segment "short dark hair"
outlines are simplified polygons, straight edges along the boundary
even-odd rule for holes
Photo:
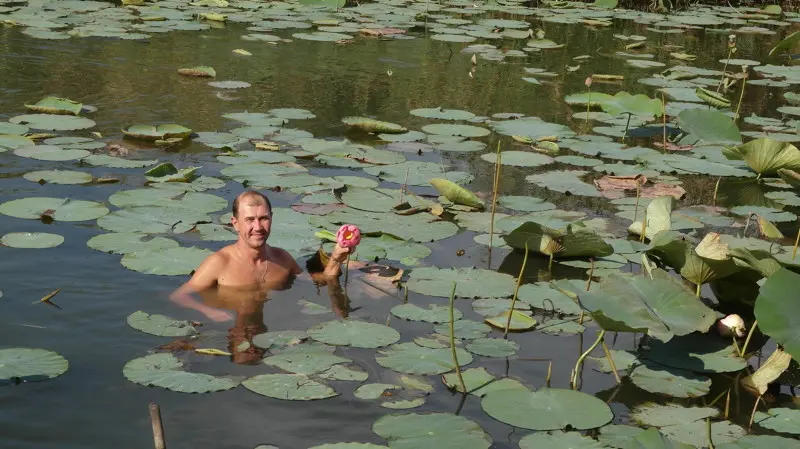
[[[267,196],[260,192],[253,190],[247,190],[237,196],[234,200],[232,206],[232,213],[234,217],[238,216],[239,203],[241,199],[251,197],[259,197],[265,202],[271,216],[272,213],[272,208],[271,203]]]

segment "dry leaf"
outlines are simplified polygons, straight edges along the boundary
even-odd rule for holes
[[[231,356],[232,354],[228,352],[216,349],[211,348],[207,349],[202,348],[198,349],[195,349],[195,352],[199,354],[205,355],[222,356]]]
[[[791,355],[779,348],[778,347],[754,374],[745,378],[741,379],[742,385],[753,394],[762,395],[767,391],[768,385],[778,379],[783,372],[789,367],[792,359]]]

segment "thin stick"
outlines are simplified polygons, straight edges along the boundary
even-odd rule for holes
[[[621,379],[617,370],[615,363],[605,342],[603,337],[601,340],[601,344],[603,348],[606,357],[609,362],[611,368],[615,378],[618,384],[621,384]]]
[[[756,319],[753,324],[749,332],[747,337],[741,350],[740,356],[744,358],[748,346],[752,336],[757,326],[758,322]]]
[[[345,266],[345,285],[347,285],[348,281],[349,269],[349,265],[350,255],[348,254],[346,259]]]
[[[589,291],[591,286],[595,265],[594,266],[595,261],[593,256],[590,260],[591,265],[590,266],[589,278],[587,281],[585,289],[587,291]]]
[[[588,94],[589,98],[587,103],[586,114],[585,126],[588,126],[589,113],[591,104],[591,85],[589,85],[588,88]]]
[[[697,283],[696,286],[696,297],[700,298],[701,294],[701,288],[702,284],[701,283]]]
[[[521,285],[523,276],[527,261],[528,257],[528,245],[526,240],[525,245],[525,254],[516,285],[515,291],[513,295],[508,317],[505,326],[503,339],[507,339],[508,332],[510,328],[511,319],[513,315],[514,307],[516,302],[519,289]]]
[[[717,181],[715,185],[715,187],[712,202],[712,206],[716,206],[716,201],[718,193],[719,186],[721,181],[722,177],[720,176]]]
[[[160,408],[157,403],[150,403],[149,407],[150,411],[150,416],[154,440],[155,449],[166,449],[166,446],[162,421],[161,419]]]
[[[715,447],[712,440],[712,434],[711,423],[710,418],[706,418],[707,426],[708,449],[715,449]]]
[[[725,77],[726,69],[727,71],[727,66],[731,56],[732,56],[732,48],[730,48],[728,54],[723,70],[723,75],[718,84],[716,91],[718,93],[722,85],[722,83]]]
[[[792,254],[792,260],[793,262],[795,258],[797,253],[798,248],[798,244],[800,244],[800,229],[799,227]]]
[[[730,406],[731,390],[729,387],[726,397],[725,411],[724,418],[727,420],[729,416]]]
[[[757,412],[758,406],[762,398],[762,395],[759,395],[754,404],[753,410],[752,410],[749,421],[748,426],[748,430],[752,428],[752,425],[754,421],[754,417],[756,412]]]
[[[549,388],[550,388],[551,379],[552,371],[552,361],[549,361],[548,365],[548,369],[546,379],[546,387]]]
[[[456,373],[461,387],[462,392],[466,395],[467,391],[459,364],[456,350],[454,332],[454,303],[456,288],[456,283],[454,280],[449,302],[449,319],[450,341],[451,351]]]
[[[399,204],[403,204],[404,194],[407,188],[407,184],[409,169],[408,165],[405,173],[405,177],[404,182],[401,187],[400,194]]]
[[[647,212],[647,209],[645,209],[644,214],[641,230],[640,242],[644,244],[646,232]]]
[[[492,206],[490,224],[489,260],[489,265],[491,265],[491,251],[493,246],[494,220],[496,209],[498,188],[499,184],[501,166],[501,162],[500,141],[498,141],[496,153],[495,173],[494,177]]]
[[[743,79],[742,80],[742,88],[740,94],[739,100],[734,118],[734,124],[739,118],[739,113],[742,102],[746,84],[747,78],[746,66],[743,66],[743,72],[745,75]]]
[[[662,110],[663,132],[663,139],[664,151],[666,154],[667,150],[667,141],[666,124],[665,101],[665,97],[663,92],[661,94],[662,100],[661,104],[662,106]]]
[[[636,187],[636,198],[635,203],[634,216],[633,221],[635,222],[637,218],[638,214],[638,210],[641,192],[641,185],[638,181]]]
[[[575,367],[573,371],[571,382],[571,386],[573,390],[577,389],[577,379],[580,368],[585,358],[599,345],[603,338],[605,334],[606,330],[601,330],[598,337],[595,341],[579,358],[576,363]]]

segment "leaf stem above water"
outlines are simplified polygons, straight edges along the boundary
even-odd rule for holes
[[[467,391],[462,374],[457,355],[455,343],[454,330],[454,303],[457,283],[454,280],[449,302],[449,320],[450,342],[451,351],[456,373],[460,384],[462,393],[466,396]]]

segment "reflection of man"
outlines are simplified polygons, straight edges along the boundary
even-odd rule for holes
[[[303,271],[291,255],[285,250],[267,245],[272,223],[272,214],[271,205],[267,197],[259,192],[248,190],[237,196],[233,203],[231,223],[239,236],[236,242],[221,249],[204,260],[190,279],[171,294],[170,299],[179,304],[199,311],[214,321],[227,321],[233,318],[230,313],[205,305],[192,298],[191,293],[200,293],[216,287],[256,287],[252,291],[260,292],[258,296],[265,297],[268,290],[284,288]],[[349,253],[350,249],[340,247],[337,243],[322,273],[314,275],[314,280],[323,283],[338,281],[341,263]]]

